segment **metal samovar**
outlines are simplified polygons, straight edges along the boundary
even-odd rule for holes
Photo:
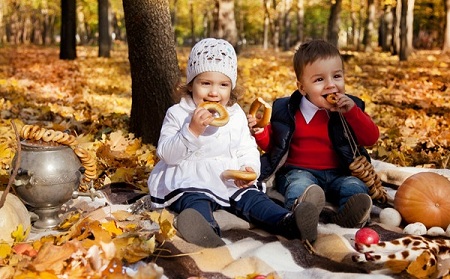
[[[20,142],[21,146],[21,156],[19,169],[14,181],[13,186],[14,191],[19,198],[27,205],[32,208],[28,209],[35,213],[39,218],[33,223],[33,227],[40,229],[46,229],[56,227],[61,221],[59,215],[62,205],[70,200],[77,191],[83,176],[83,169],[79,158],[70,147],[62,145],[47,143],[43,144],[35,143],[25,140]],[[17,153],[13,160],[13,167],[17,159]]]

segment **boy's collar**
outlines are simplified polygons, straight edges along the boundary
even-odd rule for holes
[[[309,124],[309,123],[319,109],[317,106],[310,102],[307,98],[303,96],[301,99],[300,103],[299,108],[307,124]]]

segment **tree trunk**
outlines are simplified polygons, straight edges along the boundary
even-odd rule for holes
[[[5,28],[3,20],[3,16],[4,6],[4,1],[0,1],[0,46],[2,46],[4,42],[5,38],[5,31],[4,33]]]
[[[336,46],[338,46],[339,29],[340,19],[340,15],[342,3],[342,0],[335,0],[333,4],[331,6],[330,14],[328,22],[327,39],[328,42]]]
[[[195,37],[195,25],[194,14],[193,3],[191,0],[189,3],[190,25],[191,35],[191,46],[194,46],[196,42]]]
[[[299,44],[303,41],[304,37],[304,15],[305,11],[304,4],[304,0],[297,0],[297,40],[296,38],[297,44]]]
[[[408,0],[401,0],[401,8],[400,29],[400,48],[399,57],[400,61],[406,61],[408,56],[407,47],[407,27],[408,29],[407,23],[407,19],[408,4]]]
[[[234,13],[234,0],[215,0],[215,13],[213,25],[213,32],[212,36],[217,38],[221,38],[226,40],[236,48],[237,47],[238,39],[237,28]]]
[[[364,51],[371,52],[372,50],[372,34],[374,29],[375,11],[375,7],[374,0],[368,0],[367,3],[368,4],[367,9],[367,15],[365,25],[364,34],[363,39]]]
[[[171,19],[172,25],[173,27],[177,26],[178,22],[178,0],[174,0],[173,7],[173,9],[171,13]],[[174,30],[174,40],[176,46],[177,44],[178,33],[177,30]]]
[[[43,23],[42,40],[44,45],[47,45],[51,43],[50,32],[50,28],[52,28],[52,26],[50,26],[50,17],[48,13],[47,8],[45,9],[43,9],[43,16],[44,18]]]
[[[127,33],[130,66],[132,82],[132,103],[130,121],[130,129],[137,137],[141,137],[143,142],[157,145],[163,120],[167,109],[173,104],[172,95],[180,79],[176,50],[173,38],[168,0],[123,0],[123,5],[125,17],[125,25]]]
[[[354,47],[357,46],[357,15],[356,10],[354,7],[354,1],[352,0],[350,0],[350,14],[351,30],[349,35],[348,44]]]
[[[407,32],[406,37],[406,46],[407,56],[408,56],[412,53],[413,49],[413,32],[414,12],[414,0],[408,0],[407,9],[408,7],[407,12],[406,23],[407,27],[406,32]]]
[[[85,15],[81,9],[79,9],[76,14],[77,14],[77,19],[78,23],[77,25],[76,32],[78,36],[78,43],[81,45],[87,45],[89,42],[90,37],[88,20]]]
[[[98,19],[99,33],[98,42],[99,48],[99,52],[98,57],[110,57],[111,43],[111,38],[109,28],[110,24],[109,17],[109,0],[98,0]]]
[[[402,6],[401,1],[396,1],[396,5],[393,9],[394,16],[393,29],[393,34],[392,49],[391,51],[393,55],[395,55],[399,54],[400,50],[400,30],[401,14]]]
[[[450,52],[450,0],[444,0],[444,4],[445,10],[444,8],[445,13],[445,17],[446,19],[445,24],[444,41],[442,50],[445,54],[446,53]]]
[[[387,52],[391,50],[392,43],[392,39],[393,25],[394,19],[393,10],[391,6],[386,6],[383,13],[382,20],[383,24],[380,26],[380,30],[381,30],[379,35],[380,41],[380,45],[382,49],[382,50]]]
[[[76,59],[76,0],[61,0],[61,32],[60,55],[60,59],[67,60],[72,60]]]
[[[288,1],[283,1],[284,8],[283,9],[284,14],[283,17],[283,26],[284,30],[283,35],[283,50],[285,51],[289,50],[291,44],[290,40],[291,42],[290,34],[291,36],[291,25],[290,14],[291,8],[289,3],[286,2]]]
[[[270,21],[270,12],[269,14],[270,6],[270,1],[268,0],[264,0],[263,6],[264,4],[264,16],[263,39],[263,49],[266,50],[268,49],[269,45],[269,39]]]

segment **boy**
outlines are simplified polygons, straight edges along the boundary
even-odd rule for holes
[[[275,175],[275,188],[285,197],[285,208],[291,208],[305,198],[314,199],[320,213],[326,200],[338,206],[338,211],[332,218],[332,222],[344,227],[363,227],[369,218],[373,200],[368,194],[368,189],[364,182],[350,174],[348,167],[355,157],[362,154],[371,160],[363,146],[375,145],[379,136],[378,127],[364,111],[365,103],[357,97],[345,94],[344,65],[341,55],[336,47],[324,40],[314,40],[302,44],[294,55],[294,68],[296,75],[298,89],[291,96],[275,100],[273,104],[271,120],[270,124],[263,128],[254,128],[257,118],[250,115],[247,116],[249,126],[260,148],[265,151],[261,158],[261,174],[258,181],[266,181]],[[332,94],[333,104],[326,99]]]

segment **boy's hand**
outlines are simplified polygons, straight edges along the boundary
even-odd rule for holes
[[[330,107],[330,111],[334,111],[342,113],[345,113],[349,111],[355,106],[355,102],[348,96],[344,94],[340,93],[336,93],[338,99],[336,105],[331,108]]]
[[[258,121],[260,117],[259,115],[259,118],[255,117],[250,114],[248,114],[247,117],[248,122],[248,126],[252,135],[258,134],[264,131],[264,128],[258,128],[254,127]]]

